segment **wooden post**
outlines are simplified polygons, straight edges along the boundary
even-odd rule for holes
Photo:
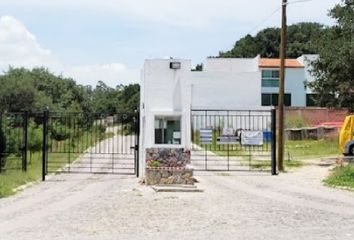
[[[284,100],[285,78],[285,67],[286,45],[286,14],[287,0],[282,0],[282,16],[281,33],[280,56],[280,76],[279,87],[278,110],[278,145],[277,143],[278,149],[278,157],[277,155],[278,163],[278,171],[284,171],[284,160],[283,162],[284,154]]]

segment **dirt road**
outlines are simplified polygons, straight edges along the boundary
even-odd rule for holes
[[[354,239],[354,193],[322,186],[321,180],[327,173],[327,168],[311,166],[294,172],[273,177],[268,174],[252,173],[197,173],[198,187],[204,189],[204,193],[155,193],[151,188],[140,185],[135,177],[104,175],[86,175],[82,174],[53,176],[46,182],[37,184],[12,197],[0,200],[0,240],[50,239],[54,240],[83,239],[87,240],[96,239],[270,239]]]

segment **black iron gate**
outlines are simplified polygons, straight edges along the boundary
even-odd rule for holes
[[[49,173],[89,173],[138,175],[139,118],[139,112],[128,113],[106,114],[54,112],[32,113],[22,112],[24,113],[6,113],[0,115],[0,172],[13,169],[18,169],[27,170],[29,156],[31,159],[32,153],[41,153],[42,159],[42,179],[45,180],[45,176]]]
[[[275,144],[276,143],[275,136],[275,110],[202,110],[198,109],[191,112],[192,160],[192,164],[195,170],[206,171],[269,171],[276,175]]]
[[[139,125],[139,117],[137,113],[120,113],[108,115],[96,114],[74,113],[46,113],[44,117],[45,125],[44,123],[43,148],[43,159],[45,174],[54,172],[69,173],[97,173],[102,174],[106,173],[113,174],[122,174],[133,175],[138,173],[137,166],[138,159]]]
[[[27,156],[28,143],[27,139],[28,129],[28,115],[27,111],[22,113],[2,113],[0,116],[0,172],[7,170],[14,170],[21,169],[25,172],[27,169]]]

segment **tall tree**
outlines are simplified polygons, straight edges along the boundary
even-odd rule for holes
[[[280,28],[267,28],[257,33],[255,36],[247,35],[236,42],[233,48],[228,51],[219,53],[219,57],[256,57],[259,53],[261,57],[278,58],[279,56],[280,34]],[[296,58],[304,54],[312,54],[317,52],[316,42],[326,30],[322,25],[318,23],[305,22],[291,25],[287,28],[288,33],[287,42],[287,58]]]
[[[0,76],[0,112],[6,112],[29,111],[36,112],[48,109],[51,111],[60,111],[67,110],[85,112],[90,111],[90,103],[89,92],[87,88],[81,85],[77,85],[73,79],[55,75],[44,68],[35,68],[31,70],[20,68],[10,68],[4,75]]]
[[[314,82],[308,84],[317,95],[316,99],[321,106],[332,107],[342,107],[347,108],[351,111],[354,111],[354,0],[343,0],[342,3],[337,5],[331,10],[329,15],[336,20],[336,25],[330,28],[328,32],[318,42],[320,58],[312,63],[313,67],[313,71],[312,72],[316,79]]]

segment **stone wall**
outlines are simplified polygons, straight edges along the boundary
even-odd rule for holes
[[[191,169],[179,168],[147,168],[146,171],[146,181],[145,181],[147,185],[169,184],[187,184],[191,185],[194,184],[193,174],[193,170]]]
[[[146,171],[145,180],[146,184],[150,185],[165,184],[194,184],[193,174],[193,170],[188,168],[188,165],[191,157],[190,150],[185,150],[182,148],[146,148]]]
[[[182,148],[147,148],[146,151],[146,166],[151,167],[186,167],[186,165],[190,163],[190,150],[185,150]]]

